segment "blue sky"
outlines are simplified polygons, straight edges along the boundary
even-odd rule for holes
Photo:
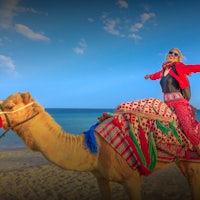
[[[200,63],[200,28],[199,24],[200,14],[200,2],[192,0],[187,1],[165,0],[161,1],[151,0],[103,0],[99,1],[89,0],[80,1],[56,0],[49,1],[45,0],[0,0],[0,99],[4,99],[12,93],[29,91],[36,100],[45,107],[76,108],[114,108],[122,102],[131,101],[151,97],[162,99],[162,93],[160,88],[159,81],[144,80],[145,75],[159,70],[169,49],[173,47],[179,47],[185,56],[183,62],[187,64],[195,64]],[[192,91],[191,103],[200,109],[200,90],[199,86],[200,74],[196,73],[190,79]]]

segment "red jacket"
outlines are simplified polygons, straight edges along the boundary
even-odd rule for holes
[[[169,74],[176,79],[179,83],[181,89],[184,89],[188,87],[189,86],[189,82],[186,76],[191,73],[193,73],[200,72],[200,64],[194,64],[186,65],[181,62],[175,62],[174,65],[175,63],[176,70],[178,74],[178,77],[176,74],[172,69],[170,69]],[[163,72],[164,69],[161,70],[155,73],[150,75],[150,79],[153,80],[161,79]]]

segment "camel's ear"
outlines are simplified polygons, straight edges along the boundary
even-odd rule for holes
[[[24,103],[26,104],[30,102],[31,100],[31,96],[30,92],[23,92],[25,93],[21,93],[21,97],[22,97]]]

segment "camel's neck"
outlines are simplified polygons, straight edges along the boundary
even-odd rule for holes
[[[17,130],[18,133],[23,139],[29,148],[33,150],[39,151],[50,161],[58,165],[63,168],[70,170],[78,170],[80,171],[93,170],[95,163],[96,165],[97,155],[91,154],[84,144],[84,134],[79,135],[75,135],[64,132],[62,128],[58,125],[50,115],[44,111],[37,116],[28,123],[26,123]]]

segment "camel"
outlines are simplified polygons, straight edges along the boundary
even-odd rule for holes
[[[24,141],[28,148],[34,151],[38,151],[42,153],[46,159],[58,166],[66,170],[80,171],[85,172],[90,172],[95,176],[103,199],[111,199],[112,194],[111,181],[119,183],[123,185],[126,192],[131,200],[141,200],[141,176],[137,169],[133,170],[121,156],[96,132],[94,132],[98,147],[98,153],[91,153],[84,143],[85,134],[79,134],[77,135],[65,132],[60,125],[56,123],[54,119],[47,113],[43,107],[32,98],[30,92],[19,92],[11,95],[9,97],[1,102],[1,109],[0,114],[3,124],[3,128],[5,131],[10,129],[16,133]],[[198,200],[200,197],[200,163],[179,161],[180,162],[175,162],[185,177],[186,177],[191,188],[192,196],[194,200]],[[154,171],[162,169],[170,164],[165,162],[158,161]]]

